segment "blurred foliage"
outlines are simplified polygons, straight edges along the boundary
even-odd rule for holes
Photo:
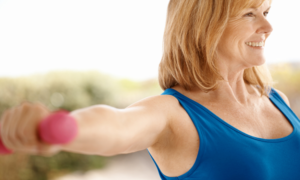
[[[46,105],[50,110],[65,109],[69,111],[97,104],[106,104],[118,108],[124,108],[133,103],[149,96],[158,95],[163,92],[160,88],[156,79],[139,82],[132,81],[127,79],[119,79],[108,76],[95,71],[84,72],[66,71],[57,71],[46,74],[42,74],[16,78],[0,78],[0,115],[7,109],[17,105],[23,101],[36,102],[40,102]],[[106,157],[86,155],[67,152],[61,152],[50,158],[39,156],[30,156],[18,153],[7,156],[0,156],[0,180],[42,180],[51,179],[75,171],[84,172],[91,169],[98,169],[105,166]],[[270,65],[269,68],[273,78],[278,83],[273,86],[287,95],[290,101],[292,110],[300,117],[300,70],[299,66],[288,64],[281,64],[279,65]]]
[[[51,157],[37,156],[30,156],[25,154],[17,153],[10,155],[1,157],[0,170],[0,180],[44,180],[53,179],[69,173],[74,171],[78,171],[83,173],[89,170],[103,168],[105,165],[106,157],[87,155],[65,152],[61,152]]]
[[[69,111],[97,104],[104,104],[119,108],[124,108],[132,103],[146,97],[159,94],[162,92],[156,80],[150,80],[141,82],[137,82],[125,79],[119,79],[108,76],[95,71],[84,72],[66,71],[58,71],[50,73],[34,75],[25,77],[13,78],[0,78],[0,116],[5,110],[20,104],[22,101],[39,102],[47,106],[50,110],[54,111],[58,109],[64,109]],[[17,153],[6,156],[0,156],[0,180],[43,180],[52,179],[68,173],[76,171],[83,172],[93,169],[98,169],[104,167],[105,163],[107,157],[94,156],[67,152],[61,152],[50,158],[41,156],[30,156],[25,154]]]

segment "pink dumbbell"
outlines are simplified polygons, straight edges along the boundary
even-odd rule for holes
[[[38,127],[38,132],[41,140],[47,143],[52,144],[66,144],[70,142],[76,137],[78,130],[77,124],[75,120],[72,116],[68,115],[67,111],[62,110],[60,111],[55,112],[40,122],[39,126]],[[6,148],[3,143],[0,136],[0,154],[10,154],[13,152],[12,151]]]

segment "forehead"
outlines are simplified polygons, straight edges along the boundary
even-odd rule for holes
[[[244,0],[246,1],[245,5],[246,3],[249,7],[249,5],[256,7],[258,7],[262,5],[265,1],[266,0]]]
[[[262,5],[261,3],[256,3],[251,6],[250,6],[246,9],[252,9],[256,11],[260,10],[258,9],[260,8],[265,9],[263,10],[270,9],[271,5],[272,4],[268,1],[263,1]]]
[[[238,15],[244,11],[244,10],[252,8],[252,9],[257,10],[261,7],[265,9],[269,8],[269,7],[271,4],[272,0],[233,0],[231,6],[231,16],[234,17]]]

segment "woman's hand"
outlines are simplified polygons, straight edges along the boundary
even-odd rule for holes
[[[42,142],[39,136],[38,131],[38,126],[40,121],[49,116],[51,112],[43,105],[39,103],[32,103],[24,102],[18,106],[4,111],[0,120],[0,134],[3,144],[9,149],[15,152],[23,152],[28,154],[37,155],[47,156],[48,157],[53,155],[60,151],[60,146],[56,145],[52,145]]]

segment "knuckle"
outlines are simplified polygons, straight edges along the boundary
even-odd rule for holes
[[[5,111],[4,111],[1,117],[1,121],[3,121],[8,118],[9,112],[11,111],[7,110]]]
[[[26,100],[23,100],[20,105],[23,106],[31,106],[32,103]]]
[[[16,108],[13,114],[15,117],[16,115],[16,118],[20,119],[18,118],[22,117],[22,108],[21,110],[18,106],[18,108]]]
[[[12,107],[10,108],[10,112],[14,112],[17,108],[17,106]]]
[[[18,106],[22,108],[27,108],[31,107],[31,103],[27,102],[28,101],[24,101]]]
[[[19,109],[26,111],[27,111],[31,110],[33,105],[31,104],[33,103],[27,102],[23,102],[19,105]]]
[[[4,113],[4,115],[6,118],[9,117],[12,113],[12,109],[8,109],[10,110],[6,110]]]
[[[19,107],[20,111],[20,112],[25,113],[29,112],[31,110],[31,106],[23,105]]]
[[[17,113],[18,112],[22,111],[22,107],[21,106],[17,106],[16,109]]]
[[[19,115],[31,114],[31,112],[36,110],[36,109],[32,104],[27,102],[23,102],[18,108],[18,111]]]
[[[9,109],[8,109],[3,112],[3,116],[4,116],[9,114],[11,110]]]
[[[48,113],[49,112],[48,108],[44,105],[40,103],[37,103],[35,104],[37,109],[41,112],[44,113]]]

